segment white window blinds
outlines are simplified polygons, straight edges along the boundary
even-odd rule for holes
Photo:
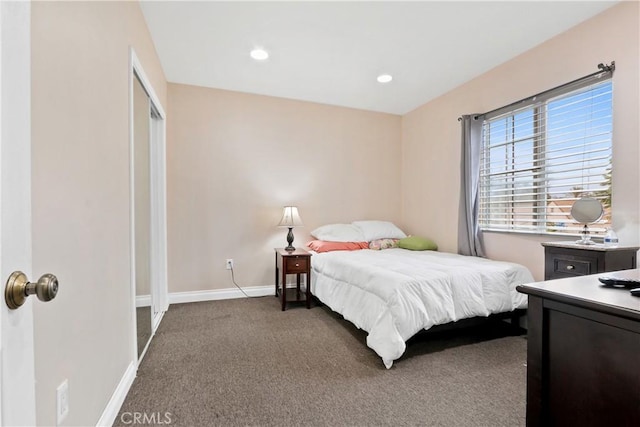
[[[610,78],[602,78],[583,87],[548,92],[540,97],[509,111],[500,110],[497,116],[485,117],[483,125],[483,142],[480,172],[480,194],[479,225],[484,230],[579,234],[580,226],[569,214],[574,201],[582,197],[595,197],[603,203],[605,213],[600,222],[590,227],[592,232],[602,233],[611,221],[612,113],[612,83]]]

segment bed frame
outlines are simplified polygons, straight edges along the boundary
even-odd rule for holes
[[[520,308],[509,312],[497,313],[491,314],[486,317],[476,317],[463,319],[453,322],[433,326],[427,330],[422,330],[413,336],[441,332],[475,326],[493,320],[509,320],[510,325],[514,328],[514,332],[523,333],[527,329],[521,326],[521,319],[527,315],[527,309]],[[316,306],[323,306],[326,305],[315,296],[311,296]],[[340,313],[334,312],[344,320],[348,322]]]
[[[515,309],[514,311],[501,313],[495,313],[485,317],[476,317],[457,320],[459,321],[433,326],[427,330],[423,330],[417,334],[427,334],[432,332],[434,333],[470,327],[493,320],[508,320],[513,329],[522,334],[526,329],[521,326],[520,319],[527,315],[527,309]]]

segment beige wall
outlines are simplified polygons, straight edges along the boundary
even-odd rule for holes
[[[274,247],[286,247],[286,229],[275,228],[282,215],[282,205],[297,205],[305,227],[294,229],[294,246],[302,246],[309,238],[309,233],[314,227],[333,222],[348,222],[359,219],[386,219],[398,222],[400,218],[400,122],[399,116],[242,93],[169,83],[168,134],[168,204],[169,292],[207,290],[234,287],[224,263],[226,258],[234,258],[236,280],[241,286],[271,285],[274,279]]]
[[[129,45],[134,47],[162,103],[166,106],[166,81],[137,2],[34,2],[32,6],[32,100],[33,274],[55,273],[61,282],[57,299],[47,304],[35,304],[35,329],[37,417],[38,425],[55,425],[55,389],[65,378],[69,378],[70,412],[63,425],[95,425],[131,360],[133,352],[131,337],[133,326],[130,278],[129,209]]]
[[[640,242],[640,177],[639,86],[639,6],[637,2],[624,2],[476,78],[448,93],[402,117],[402,173],[403,222],[409,231],[430,236],[435,239],[443,250],[456,252],[457,248],[457,216],[450,213],[458,211],[460,156],[460,128],[457,118],[460,114],[485,112],[561,84],[597,70],[596,64],[616,60],[614,79],[613,190],[613,224],[618,233],[622,243],[634,244]],[[485,233],[485,240],[488,257],[518,262],[527,266],[537,279],[543,279],[543,250],[539,242],[553,240],[548,236],[533,236],[513,234]]]

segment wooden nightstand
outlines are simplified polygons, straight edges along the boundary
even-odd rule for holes
[[[311,253],[303,249],[298,248],[290,252],[282,248],[275,248],[275,296],[278,297],[280,291],[282,311],[285,311],[287,301],[301,301],[301,278],[301,274],[306,274],[306,285],[305,292],[307,310],[311,305],[310,275],[311,263]],[[296,300],[287,300],[286,276],[289,274],[296,274],[296,289],[289,292],[295,291]]]
[[[545,280],[573,277],[636,268],[638,246],[628,246],[606,247],[601,244],[587,246],[569,242],[547,242],[542,244],[545,248]]]

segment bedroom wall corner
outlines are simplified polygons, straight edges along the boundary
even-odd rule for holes
[[[460,194],[460,163],[461,149],[460,140],[459,107],[465,103],[463,95],[452,94],[445,104],[433,101],[403,116],[401,126],[402,150],[401,187],[402,201],[402,221],[413,234],[430,238],[436,242],[440,251],[457,253],[458,221],[458,206]]]
[[[290,204],[298,206],[304,227],[294,228],[295,246],[305,246],[311,230],[323,224],[364,219],[387,219],[400,224],[400,116],[244,93],[169,83],[167,135],[169,290],[172,297],[195,292],[234,288],[229,271],[225,269],[225,260],[233,257],[236,282],[243,287],[272,285],[274,280],[274,248],[286,246],[286,230],[275,227],[282,216],[282,207]]]
[[[34,304],[34,317],[37,425],[56,425],[56,387],[65,379],[69,379],[70,411],[63,425],[95,425],[103,416],[122,380],[130,375],[133,351],[131,337],[133,328],[130,272],[129,117],[129,48],[133,46],[161,102],[166,106],[166,80],[138,2],[32,2],[32,122],[33,274],[55,273],[60,281],[60,290],[55,300],[48,304]]]

